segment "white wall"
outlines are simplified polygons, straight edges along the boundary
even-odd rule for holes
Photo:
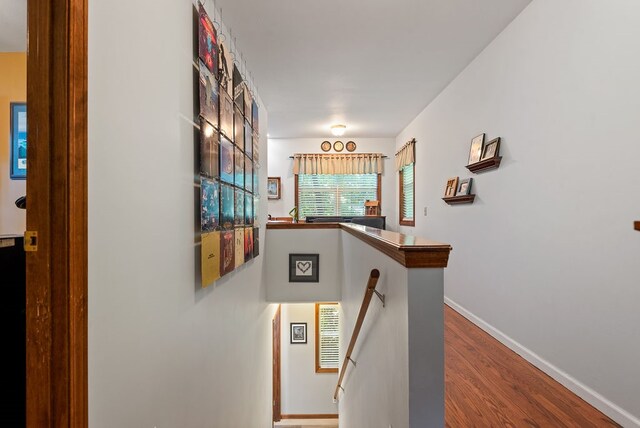
[[[338,414],[338,408],[332,399],[338,378],[338,373],[315,373],[315,304],[283,304],[282,308],[281,367],[282,372],[281,383],[281,413],[286,415],[315,414]],[[290,344],[290,322],[307,322],[307,344]]]
[[[638,310],[640,271],[640,234],[632,230],[632,220],[640,219],[638,119],[640,115],[640,25],[640,3],[634,0],[535,0],[464,72],[397,137],[396,146],[416,137],[416,212],[428,205],[428,217],[417,215],[415,228],[402,229],[452,244],[454,249],[446,275],[446,295],[458,309],[625,426],[640,426],[640,314]],[[441,199],[448,176],[472,176],[465,168],[471,138],[484,131],[488,138],[503,137],[501,169],[474,176],[475,204],[449,207]]]
[[[272,177],[281,177],[281,200],[268,200],[268,213],[274,216],[289,216],[288,212],[294,207],[295,189],[293,170],[293,160],[289,158],[295,153],[325,153],[319,148],[324,139],[314,138],[302,138],[298,139],[269,139],[269,152],[268,175]],[[396,222],[398,208],[395,200],[396,186],[394,165],[395,143],[392,138],[350,138],[341,140],[345,142],[351,140],[355,141],[358,147],[354,153],[382,153],[389,157],[384,162],[384,172],[382,178],[382,215],[386,216],[387,226],[393,226]],[[333,143],[337,138],[333,137],[328,140]],[[332,149],[329,153],[335,153]],[[345,149],[342,153],[347,153]]]
[[[343,255],[340,240],[341,229],[285,230],[271,229],[266,232],[266,247],[265,251],[266,267],[266,295],[267,301],[276,303],[295,302],[312,302],[335,301],[341,300],[343,260]],[[289,254],[319,254],[319,283],[289,282]]]
[[[183,117],[192,118],[193,102],[192,28],[192,2],[161,0],[151,3],[116,0],[109,3],[91,0],[89,19],[89,418],[91,427],[271,427],[271,322],[275,307],[265,302],[262,255],[205,290],[198,284],[197,210],[194,182],[194,129]],[[260,170],[263,196],[266,192],[266,168]],[[266,110],[262,108],[261,133],[266,136]],[[261,140],[261,158],[266,165],[266,139]],[[266,199],[262,199],[260,212],[266,217]]]
[[[345,355],[362,302],[370,272],[375,268],[381,272],[376,289],[385,296],[385,308],[375,295],[369,307],[352,356],[358,366],[349,365],[342,384],[345,390],[339,394],[340,427],[371,427],[416,428],[444,426],[444,366],[443,269],[407,269],[393,259],[344,231],[341,236],[346,266],[343,276],[344,283],[341,318],[341,359]]]

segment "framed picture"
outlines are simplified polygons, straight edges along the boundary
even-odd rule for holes
[[[218,68],[218,56],[217,35],[213,24],[205,10],[202,3],[199,8],[199,56],[211,73],[213,73],[217,78]]]
[[[472,139],[469,156],[468,165],[474,164],[480,160],[482,153],[485,134],[484,133],[479,135]]]
[[[328,141],[324,141],[321,145],[321,150],[324,152],[328,152],[330,149],[331,151],[332,144]]]
[[[489,159],[494,158],[499,156],[500,140],[500,136],[488,142],[484,147],[481,160]]]
[[[454,177],[449,179],[448,179],[446,187],[444,197],[452,197],[456,195],[456,193],[458,186],[459,177]]]
[[[281,177],[268,177],[267,184],[267,193],[268,199],[280,199],[281,195]]]
[[[346,148],[348,152],[354,152],[356,149],[356,143],[352,141],[348,141],[346,145]]]
[[[307,344],[307,323],[290,323],[290,344]]]
[[[342,152],[342,151],[344,148],[344,143],[341,141],[335,141],[333,147],[336,152]]]
[[[459,181],[458,189],[456,195],[457,196],[469,195],[471,190],[472,182],[472,178],[466,178],[468,179],[463,179]]]
[[[289,282],[312,282],[316,283],[319,282],[319,254],[289,254]]]
[[[27,108],[26,103],[10,103],[10,122],[11,150],[10,179],[26,179],[27,163]]]

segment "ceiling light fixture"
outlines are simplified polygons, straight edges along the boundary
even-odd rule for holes
[[[333,135],[338,137],[343,136],[346,130],[346,126],[344,125],[334,125],[332,126],[331,127],[331,131]]]

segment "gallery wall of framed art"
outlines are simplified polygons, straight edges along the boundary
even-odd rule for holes
[[[218,31],[219,23],[211,19],[204,5],[199,3],[194,12],[194,25],[198,35],[194,51],[194,68],[197,64],[197,88],[193,98],[198,101],[195,110],[199,150],[196,150],[197,180],[200,190],[197,194],[200,220],[199,227],[201,246],[201,267],[202,287],[207,287],[223,276],[227,275],[259,256],[259,226],[258,208],[260,197],[260,181],[259,174],[260,108],[251,82],[247,77],[246,66],[237,62],[232,47]]]

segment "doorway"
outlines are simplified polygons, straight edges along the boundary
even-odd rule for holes
[[[33,248],[26,255],[26,365],[28,374],[26,388],[26,427],[62,426],[77,427],[88,426],[87,332],[87,33],[87,0],[27,0],[28,53],[27,58],[27,103],[29,118],[27,125],[28,143],[27,166],[28,172],[26,230],[33,232],[29,241]]]
[[[275,318],[273,331],[274,351],[273,361],[274,369],[274,426],[320,426],[337,427],[338,411],[337,403],[332,400],[338,377],[337,368],[325,367],[326,357],[335,355],[336,360],[339,342],[338,329],[338,303],[287,303],[280,305]],[[329,307],[333,307],[334,322],[328,322]],[[333,326],[334,341],[326,334]],[[332,349],[326,345],[332,342]]]

